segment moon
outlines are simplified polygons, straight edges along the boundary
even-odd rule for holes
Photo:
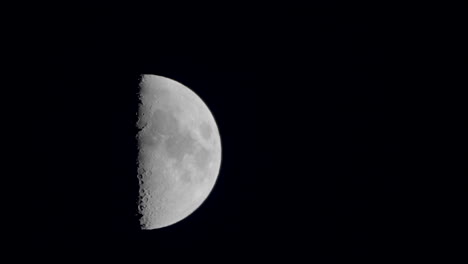
[[[191,90],[182,84],[171,79],[155,75],[143,75],[140,84],[138,119],[137,126],[139,131],[137,136],[139,149],[138,160],[138,172],[139,192],[138,207],[140,227],[145,230],[167,227],[180,221],[192,214],[207,198],[214,186],[219,173],[221,162],[221,142],[218,128],[214,118],[206,104]]]

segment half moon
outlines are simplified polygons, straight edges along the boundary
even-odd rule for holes
[[[178,82],[161,76],[151,75],[143,75],[140,84],[140,95],[139,118],[137,124],[139,131],[137,136],[139,146],[138,165],[140,225],[142,229],[152,229],[165,227],[181,221],[195,211],[205,200],[213,188],[219,173],[221,161],[221,145],[219,132],[214,117],[204,102],[191,90]]]

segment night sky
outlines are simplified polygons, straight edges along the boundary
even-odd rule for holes
[[[23,129],[25,140],[33,136],[38,139],[26,144],[36,158],[24,168],[33,179],[26,185],[35,198],[28,201],[27,239],[19,244],[33,247],[30,255],[58,261],[73,259],[82,260],[121,261],[125,263],[206,260],[222,264],[232,260],[292,263],[374,256],[394,256],[395,252],[411,252],[421,224],[415,216],[424,208],[412,190],[421,182],[414,177],[422,163],[416,152],[425,147],[417,126],[425,119],[414,105],[418,92],[413,90],[413,47],[403,40],[393,23],[376,23],[379,16],[349,20],[334,12],[290,13],[286,12],[264,16],[254,12],[247,16],[231,14],[224,22],[222,13],[216,13],[216,19],[194,21],[173,18],[170,22],[137,16],[136,27],[129,27],[125,19],[108,22],[96,14],[85,23],[69,22],[62,31],[56,21],[47,21],[44,26],[30,26],[34,46],[23,42],[25,75],[20,81],[37,84],[24,103],[28,108],[18,108],[34,130],[33,135]],[[136,215],[136,202],[138,198],[136,128],[139,78],[140,74],[156,74],[176,80],[193,90],[209,107],[219,127],[222,145],[222,162],[219,177],[211,194],[201,207],[186,219],[167,228],[140,232]]]

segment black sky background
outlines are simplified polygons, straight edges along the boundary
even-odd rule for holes
[[[421,47],[411,41],[417,32],[374,14],[370,17],[344,17],[334,12],[314,11],[297,13],[287,11],[261,16],[256,11],[244,16],[233,11],[226,19],[224,12],[215,12],[214,18],[182,19],[183,15],[154,18],[142,15],[122,16],[113,13],[113,20],[102,19],[98,12],[82,20],[59,13],[58,18],[27,24],[27,34],[18,33],[20,66],[26,73],[17,82],[34,84],[19,112],[34,130],[23,129],[26,146],[36,158],[23,168],[31,177],[25,187],[34,199],[25,199],[28,217],[23,224],[27,238],[17,240],[18,245],[31,247],[31,257],[60,261],[67,260],[120,261],[124,263],[208,260],[223,263],[234,259],[240,261],[280,261],[291,264],[303,260],[329,261],[369,257],[386,258],[413,252],[421,239],[431,235],[422,231],[426,226],[418,216],[428,206],[428,198],[420,193],[432,178],[426,174],[423,182],[417,174],[424,162],[417,153],[428,148],[418,127],[428,117],[414,103],[421,94],[414,86]],[[219,128],[223,149],[221,169],[215,188],[200,208],[181,222],[161,230],[139,231],[136,215],[137,187],[136,168],[136,120],[139,74],[155,74],[173,79],[187,86],[200,96],[212,111]]]

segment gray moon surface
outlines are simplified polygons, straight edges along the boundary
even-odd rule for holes
[[[221,143],[218,128],[214,118],[206,104],[191,90],[180,83],[165,77],[154,75],[143,75],[140,84],[140,101],[137,126],[139,130],[137,137],[139,146],[138,163],[139,196],[138,205],[141,229],[153,229],[167,227],[182,220],[194,212],[207,198],[214,186],[219,173],[221,162]]]

